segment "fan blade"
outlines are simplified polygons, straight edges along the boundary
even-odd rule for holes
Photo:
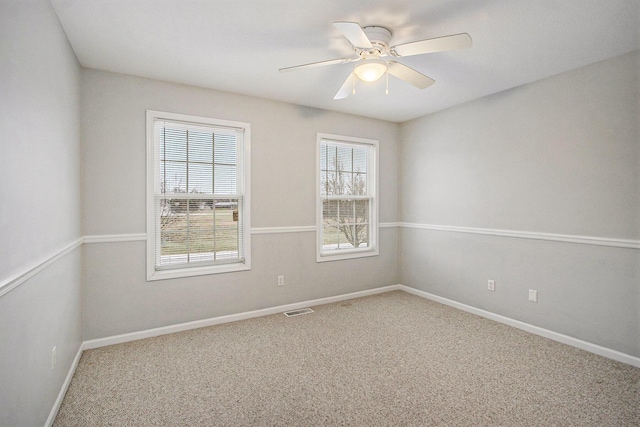
[[[390,48],[401,57],[444,51],[462,49],[471,47],[472,43],[471,37],[466,33],[464,33],[446,36],[403,44]]]
[[[303,68],[308,68],[324,66],[351,62],[360,59],[358,58],[340,58],[336,59],[311,63],[306,64],[282,68],[278,70],[281,72],[286,72],[295,70]]]
[[[394,61],[389,61],[388,73],[405,81],[411,84],[420,89],[423,89],[429,87],[436,81],[405,65]]]
[[[363,48],[369,49],[373,48],[372,44],[362,28],[358,23],[352,22],[334,22],[333,24],[349,41],[354,47],[359,48]]]
[[[349,96],[352,92],[353,91],[355,74],[352,72],[345,81],[336,94],[333,99],[343,99]]]

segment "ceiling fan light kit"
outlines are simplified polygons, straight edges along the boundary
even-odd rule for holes
[[[355,78],[368,83],[375,82],[386,74],[387,78],[387,86],[386,93],[388,93],[388,75],[390,74],[420,89],[431,86],[435,81],[429,77],[397,61],[379,59],[389,56],[397,58],[436,52],[469,48],[472,44],[472,40],[468,33],[464,33],[417,41],[394,46],[389,45],[392,35],[392,31],[379,25],[361,27],[358,23],[341,21],[332,23],[351,43],[357,56],[348,58],[342,58],[283,68],[278,71],[283,72],[306,68],[353,62],[359,62],[344,82],[333,99],[343,99],[355,92]]]
[[[370,59],[355,66],[354,71],[355,75],[361,80],[365,82],[374,82],[380,79],[387,72],[388,68],[387,62],[377,59]]]

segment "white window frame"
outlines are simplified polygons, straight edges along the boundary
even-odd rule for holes
[[[315,170],[316,176],[316,258],[317,262],[333,261],[375,256],[379,255],[378,230],[378,211],[379,202],[378,191],[379,185],[378,181],[379,171],[378,163],[379,141],[371,139],[322,133],[317,133],[316,164]],[[322,195],[321,188],[321,145],[324,140],[338,145],[342,144],[351,146],[358,145],[367,146],[371,151],[368,157],[367,170],[367,192],[371,200],[370,208],[369,247],[363,248],[344,249],[329,251],[323,250],[323,200],[327,197]]]
[[[250,270],[251,266],[250,193],[250,147],[251,135],[249,123],[230,121],[190,115],[146,110],[146,151],[147,155],[146,174],[146,197],[147,265],[147,281],[187,277]],[[243,198],[243,208],[240,213],[243,227],[242,232],[244,257],[242,261],[233,263],[210,265],[197,265],[166,269],[156,269],[155,241],[158,224],[156,220],[155,201],[156,193],[159,192],[160,184],[159,178],[160,158],[154,139],[154,121],[164,119],[171,121],[184,122],[195,125],[199,124],[216,127],[241,129],[243,136],[240,156],[242,160],[238,189]]]

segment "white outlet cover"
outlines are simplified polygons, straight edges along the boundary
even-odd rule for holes
[[[538,292],[539,291],[530,289],[529,292],[529,301],[534,302],[538,302]]]
[[[491,291],[495,291],[495,281],[493,280],[488,280],[488,290]]]

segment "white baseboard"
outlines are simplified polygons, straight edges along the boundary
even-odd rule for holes
[[[402,290],[408,293],[427,299],[495,321],[565,344],[602,356],[640,368],[640,358],[575,338],[552,331],[523,322],[477,308],[413,288],[403,285],[396,285]]]
[[[263,316],[280,313],[286,311],[336,302],[392,291],[399,290],[437,302],[541,336],[618,361],[640,368],[640,358],[536,326],[487,311],[458,302],[403,285],[398,284],[373,289],[284,305],[246,312],[222,316],[146,330],[86,341],[83,344],[82,349],[90,349],[173,333]]]
[[[83,344],[83,349],[92,349],[147,338],[194,329],[274,314],[306,307],[321,305],[392,291],[401,289],[399,285],[392,285],[373,289],[300,302],[246,312],[222,316],[178,324],[136,332],[129,333],[86,341]]]
[[[81,344],[71,365],[64,382],[56,399],[48,417],[45,424],[45,427],[51,427],[53,424],[60,408],[64,398],[72,379],[75,372],[84,349],[84,344]]]

